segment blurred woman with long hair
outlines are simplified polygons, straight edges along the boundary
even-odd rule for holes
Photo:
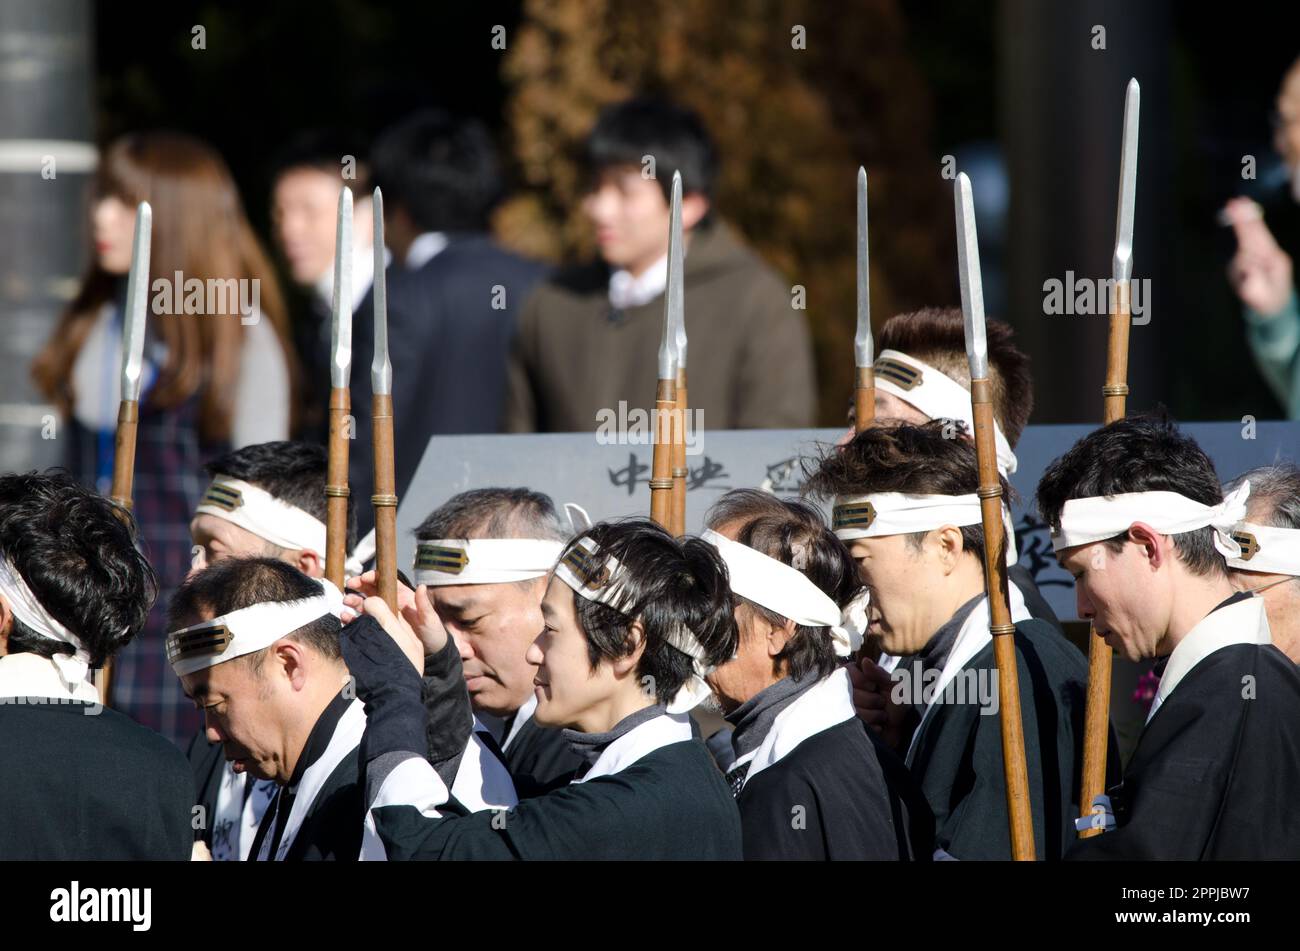
[[[282,296],[273,270],[248,221],[232,177],[220,156],[206,144],[182,133],[148,132],[122,136],[105,150],[96,177],[92,213],[95,252],[79,292],[32,367],[37,386],[64,412],[64,464],[81,480],[106,492],[111,482],[120,381],[123,315],[137,204],[146,199],[153,208],[149,299],[135,477],[135,509],[140,537],[159,578],[159,600],[144,631],[115,661],[113,705],[181,745],[189,740],[200,723],[167,666],[163,646],[166,604],[189,570],[191,546],[187,525],[206,485],[201,466],[203,460],[232,447],[289,437],[296,371]]]

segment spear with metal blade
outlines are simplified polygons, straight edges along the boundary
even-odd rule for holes
[[[666,291],[666,306],[673,325],[677,361],[675,410],[673,438],[673,460],[672,523],[669,530],[677,537],[685,534],[688,472],[685,453],[685,430],[688,414],[687,362],[688,343],[684,320],[683,240],[681,210],[681,175],[675,171],[671,196],[670,219],[669,273]]]
[[[873,424],[875,411],[874,347],[870,317],[870,295],[867,201],[867,177],[865,169],[860,166],[857,179],[857,323],[855,341],[856,384],[855,389],[855,432],[861,432]]]
[[[349,444],[351,433],[350,378],[352,354],[352,251],[353,200],[351,190],[346,185],[341,188],[338,209],[332,309],[328,462],[326,491],[327,503],[326,578],[342,589],[344,582],[346,556]]]
[[[978,495],[980,499],[984,540],[984,570],[999,688],[1000,720],[1012,856],[1017,860],[1034,860],[1035,852],[1015,646],[1015,627],[1010,614],[1003,515],[1003,488],[997,465],[991,382],[989,376],[985,320],[975,218],[969,178],[960,172],[954,185],[959,275],[967,352],[971,378],[971,400],[979,478]]]
[[[673,493],[674,485],[673,469],[676,458],[676,446],[681,439],[680,426],[674,425],[677,396],[678,360],[677,315],[682,309],[682,284],[681,211],[681,174],[674,172],[670,221],[667,285],[665,296],[664,326],[658,353],[658,378],[655,407],[655,437],[650,485],[651,499],[651,518],[667,531],[676,535]]]
[[[371,368],[374,478],[375,491],[372,497],[376,537],[376,579],[379,595],[393,612],[397,614],[397,564],[396,509],[398,501],[395,488],[394,431],[392,392],[392,370],[388,348],[383,206],[381,190],[376,186],[373,195],[374,230],[374,355]]]
[[[1131,317],[1131,281],[1139,121],[1140,86],[1134,77],[1126,88],[1115,245],[1112,267],[1113,293],[1111,299],[1108,340],[1106,382],[1102,389],[1104,424],[1124,418],[1126,412],[1128,352]],[[1082,816],[1091,815],[1094,798],[1104,793],[1108,748],[1112,650],[1090,625],[1089,650],[1089,675],[1085,714],[1084,747],[1080,805]],[[1090,826],[1080,832],[1080,837],[1090,837],[1101,832],[1101,828]]]
[[[143,363],[143,351],[146,332],[152,224],[152,212],[150,203],[143,201],[137,206],[122,339],[121,390],[115,441],[113,473],[110,495],[111,500],[129,512],[133,506],[133,487]],[[111,660],[102,667],[100,682],[103,705],[109,705],[111,686]]]

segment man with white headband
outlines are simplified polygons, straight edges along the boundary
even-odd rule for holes
[[[366,599],[365,616],[348,627],[342,644],[369,718],[362,751],[367,805],[366,846],[389,859],[739,859],[742,853],[739,816],[732,796],[703,744],[693,737],[688,711],[709,691],[704,679],[733,643],[733,621],[725,567],[715,549],[699,539],[676,540],[657,526],[641,520],[597,525],[569,544],[556,567],[543,602],[544,627],[527,653],[536,673],[537,721],[564,731],[583,761],[570,785],[527,800],[505,813],[465,815],[422,752],[427,734],[452,733],[465,718],[426,716],[414,659],[426,651],[425,668],[458,668],[460,659],[443,630],[414,632],[407,617],[395,618],[379,598]]]
[[[524,488],[485,488],[457,494],[429,515],[416,530],[417,550],[414,572],[415,583],[427,586],[428,598],[459,649],[466,684],[477,720],[474,732],[489,731],[503,756],[519,798],[527,798],[567,784],[580,762],[559,730],[541,726],[532,718],[537,703],[533,688],[534,670],[524,656],[543,625],[541,607],[548,577],[572,532],[562,525],[550,497]]]
[[[824,457],[806,489],[832,501],[832,528],[858,563],[861,580],[870,591],[869,633],[878,637],[885,652],[899,657],[884,704],[913,709],[898,746],[935,815],[937,856],[964,859],[1008,859],[1011,855],[1000,725],[1000,696],[983,567],[984,539],[978,495],[979,478],[975,450],[967,441],[947,438],[943,421],[869,429]],[[1086,658],[1055,626],[1031,617],[1014,585],[1010,595],[1036,852],[1040,858],[1059,858],[1074,835],[1087,672]]]
[[[1240,476],[1224,488],[1230,493],[1248,481],[1251,486],[1245,521],[1235,528],[1234,537],[1241,548],[1241,555],[1227,559],[1231,579],[1236,589],[1255,593],[1263,600],[1274,644],[1296,664],[1300,664],[1300,468],[1295,463],[1285,462],[1259,467]]]
[[[183,756],[169,741],[102,704],[90,668],[100,667],[142,629],[158,590],[152,569],[135,546],[134,520],[116,506],[62,474],[0,475],[0,860],[185,860],[191,857],[193,784]]]
[[[170,604],[166,655],[187,694],[203,712],[209,741],[218,742],[236,772],[276,783],[277,791],[253,839],[250,858],[258,861],[356,860],[361,837],[357,750],[366,722],[362,705],[353,697],[348,670],[338,649],[343,594],[327,581],[310,578],[292,566],[271,558],[227,558],[189,577]]]
[[[859,647],[862,635],[844,621],[844,610],[864,591],[848,549],[826,528],[821,512],[807,502],[781,500],[768,493],[741,489],[727,493],[708,511],[704,539],[717,548],[727,566],[736,622],[736,654],[706,677],[729,723],[735,758],[726,774],[741,813],[745,859],[888,860],[928,859],[932,853],[933,817],[901,760],[859,721],[852,703],[850,681],[841,661]]]
[[[1273,645],[1262,598],[1234,590],[1224,561],[1244,555],[1240,524],[1247,516],[1248,481],[1224,496],[1212,463],[1196,443],[1166,419],[1137,415],[1092,432],[1048,467],[1038,488],[1038,509],[1051,529],[1058,559],[1075,580],[1080,617],[1091,620],[1097,634],[1129,661],[1159,659],[1160,684],[1121,785],[1109,789],[1090,821],[1105,832],[1075,843],[1070,858],[1216,860],[1297,858],[1300,854],[1300,812],[1294,801],[1300,783],[1300,678],[1293,663]]]
[[[189,525],[195,552],[191,573],[231,557],[269,557],[288,563],[316,580],[324,577],[327,459],[326,448],[309,442],[279,441],[247,446],[214,459],[204,466],[211,480]],[[216,861],[247,860],[256,831],[277,787],[273,781],[250,779],[247,772],[236,772],[222,754],[221,744],[207,741],[206,730],[199,730],[188,751],[204,820],[196,831]],[[355,547],[356,521],[354,497],[347,497],[348,550]]]
[[[951,419],[964,424],[964,438],[973,438],[969,363],[965,348],[964,319],[960,308],[929,308],[893,316],[883,327],[880,338],[881,349],[874,367],[876,419],[886,422],[924,423],[932,419]],[[1033,388],[1028,356],[1015,346],[1013,329],[1005,322],[989,320],[986,327],[998,468],[1008,481],[1019,466],[1013,451],[1030,417],[1033,406]],[[1059,620],[1039,591],[1029,571],[1017,563],[1013,543],[1009,579],[1019,589],[1032,616],[1057,624]],[[844,441],[852,438],[852,419]]]

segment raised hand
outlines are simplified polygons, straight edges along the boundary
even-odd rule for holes
[[[1293,290],[1293,270],[1291,258],[1278,244],[1265,223],[1257,205],[1249,199],[1236,198],[1229,201],[1223,211],[1223,216],[1232,226],[1238,242],[1238,249],[1228,268],[1229,281],[1241,301],[1259,314],[1274,315],[1284,308]]]

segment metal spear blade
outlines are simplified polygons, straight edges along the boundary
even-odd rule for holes
[[[1138,148],[1140,96],[1139,82],[1134,78],[1129,81],[1126,91],[1116,231],[1116,239],[1113,262],[1113,279],[1117,282],[1130,280],[1132,268],[1133,236]]]
[[[864,168],[860,166],[857,179],[857,323],[855,339],[855,365],[859,368],[871,367],[874,359],[874,349],[870,316],[870,294],[867,195],[867,176]]]
[[[985,319],[976,225],[970,181],[966,173],[959,173],[955,183],[955,213],[959,279],[965,330],[966,347],[972,379],[983,379],[988,377]]]
[[[137,207],[131,263],[129,272],[122,346],[121,383],[121,400],[138,401],[140,395],[148,299],[152,212],[149,202],[140,202]]]
[[[351,190],[346,185],[341,188],[338,210],[332,308],[331,351],[331,385],[338,390],[349,387],[352,355],[352,226],[353,200]]]
[[[678,366],[684,366],[685,342],[683,294],[683,265],[681,199],[682,190],[680,172],[674,172],[671,196],[670,224],[667,281],[665,297],[665,319],[664,330],[658,355],[659,369],[659,379],[676,379]]]
[[[374,353],[371,369],[372,392],[377,395],[391,395],[392,373],[388,344],[383,205],[381,189],[375,187],[373,194],[374,245],[374,272],[373,287],[374,321]]]

